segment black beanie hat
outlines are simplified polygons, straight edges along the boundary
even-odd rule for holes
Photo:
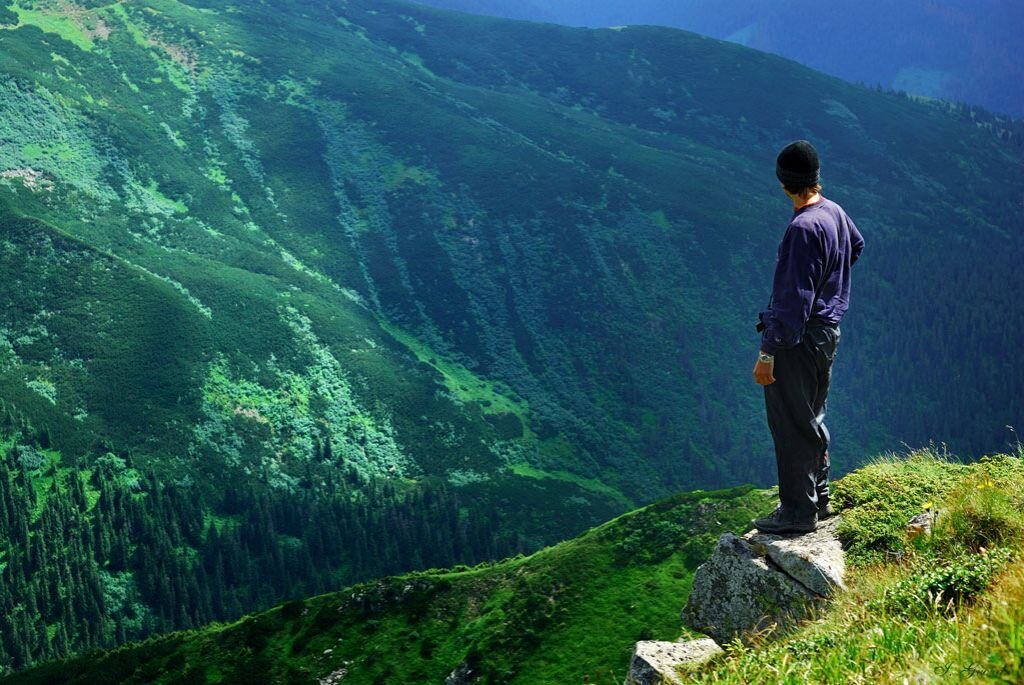
[[[776,175],[783,184],[790,188],[803,188],[815,185],[820,182],[820,167],[819,158],[816,150],[811,143],[805,140],[797,140],[786,146],[777,156]]]

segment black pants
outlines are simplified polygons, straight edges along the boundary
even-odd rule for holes
[[[784,509],[800,517],[808,516],[829,501],[829,463],[828,450],[830,435],[824,423],[824,419],[832,366],[840,335],[838,326],[807,326],[800,344],[780,351],[775,355],[774,370],[775,382],[764,386],[767,418],[775,446],[779,483],[779,498]]]

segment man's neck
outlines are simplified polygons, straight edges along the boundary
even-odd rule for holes
[[[816,192],[805,199],[798,196],[791,198],[794,205],[794,211],[798,210],[804,207],[821,201],[821,194]]]

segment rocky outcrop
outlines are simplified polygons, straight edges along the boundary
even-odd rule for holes
[[[340,685],[348,673],[348,669],[346,667],[342,667],[333,671],[326,676],[317,680],[318,685]]]
[[[720,539],[712,557],[698,568],[688,602],[681,615],[684,624],[711,637],[722,645],[737,636],[744,637],[755,632],[772,629],[773,624],[780,627],[791,617],[806,615],[806,605],[813,603],[816,595],[784,572],[770,558],[759,555],[757,550],[745,539],[726,532]]]
[[[712,639],[705,638],[680,642],[654,641],[641,641],[636,644],[625,683],[625,685],[681,685],[682,681],[678,673],[681,668],[696,666],[707,661],[724,650]]]
[[[768,557],[777,564],[782,571],[811,591],[823,597],[831,596],[835,591],[844,589],[845,557],[841,544],[836,534],[837,516],[819,524],[815,532],[794,536],[781,536],[751,531],[743,537],[760,556]]]
[[[835,532],[839,517],[835,516],[820,524],[816,532],[799,535],[769,535],[752,531],[741,537],[728,533],[722,535],[712,556],[698,568],[688,602],[682,613],[683,622],[688,626],[708,635],[721,645],[738,637],[743,641],[755,633],[770,633],[810,616],[837,590],[843,588],[844,559],[841,546]]]

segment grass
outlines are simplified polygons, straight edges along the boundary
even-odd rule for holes
[[[169,198],[159,190],[157,180],[151,179],[148,185],[142,189],[151,196],[153,200],[158,206],[170,209],[178,213],[188,213],[188,208],[184,203],[179,200]]]
[[[793,683],[1021,682],[1024,671],[1024,459],[1019,447],[1015,454],[990,456],[970,465],[960,464],[933,450],[917,451],[903,457],[888,454],[836,483],[843,520],[841,528],[851,551],[848,591],[837,596],[827,612],[777,641],[754,640],[746,647],[735,641],[713,665],[688,676],[697,683],[739,683],[762,682]],[[905,541],[903,512],[919,513],[925,504],[939,510],[933,535]]]
[[[387,186],[389,190],[396,188],[406,182],[410,182],[416,185],[424,185],[428,180],[432,180],[432,176],[430,172],[424,169],[415,166],[407,165],[399,161],[394,164],[387,182]]]
[[[23,7],[16,3],[9,7],[18,15],[19,26],[28,25],[34,25],[44,32],[54,34],[85,51],[92,51],[94,42],[90,34],[78,23],[68,16],[61,14]]]
[[[147,49],[150,47],[148,38],[145,34],[129,16],[122,3],[116,2],[106,8],[118,16],[131,36],[136,46]]]
[[[506,384],[481,378],[459,363],[446,359],[432,350],[426,343],[393,323],[381,320],[381,327],[395,339],[414,353],[419,361],[429,365],[441,374],[444,385],[459,401],[467,403],[477,403],[485,413],[492,414],[508,413],[519,417],[523,424],[524,430],[528,431],[526,420],[529,411],[527,403],[514,395]]]
[[[584,489],[589,491],[607,495],[628,509],[634,506],[633,502],[618,490],[594,478],[586,478],[574,473],[563,470],[550,471],[536,468],[524,463],[515,463],[510,465],[510,470],[517,475],[530,478],[543,479],[549,478],[574,483]]]

